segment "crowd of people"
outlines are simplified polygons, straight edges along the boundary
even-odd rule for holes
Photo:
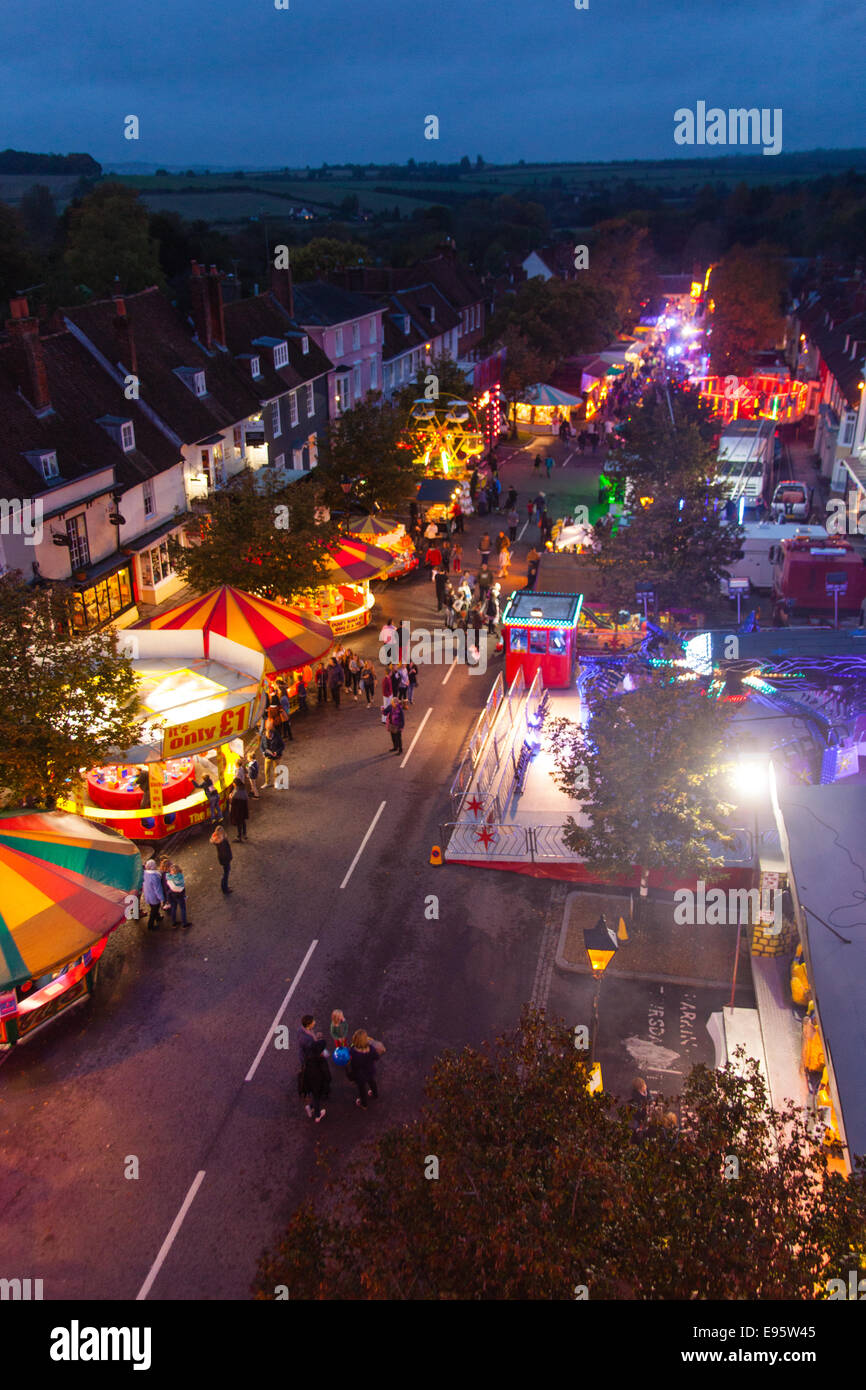
[[[318,1123],[326,1116],[325,1102],[330,1096],[332,1080],[328,1059],[332,1054],[335,1065],[345,1069],[345,1074],[357,1089],[356,1107],[367,1110],[369,1099],[378,1099],[376,1072],[379,1061],[386,1050],[384,1044],[370,1037],[366,1030],[357,1028],[350,1038],[348,1025],[344,1013],[339,1009],[332,1011],[330,1028],[332,1051],[328,1050],[327,1039],[317,1029],[315,1015],[307,1013],[301,1018],[297,1036],[299,1069],[298,1076],[298,1091],[310,1119]]]

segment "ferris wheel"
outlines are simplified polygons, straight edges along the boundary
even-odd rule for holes
[[[447,473],[459,472],[474,458],[482,454],[485,448],[484,437],[475,412],[470,404],[464,400],[432,401],[423,398],[414,402],[410,412],[406,435],[417,457],[421,457],[429,468],[442,468]]]

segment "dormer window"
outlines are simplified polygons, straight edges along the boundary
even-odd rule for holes
[[[129,452],[135,449],[134,427],[132,422],[126,421],[121,426],[121,446],[124,452]]]
[[[403,333],[408,336],[411,328],[410,315],[404,315],[403,322]]]
[[[306,335],[302,335],[301,340],[301,351],[303,355],[307,355],[309,352],[309,337]]]
[[[39,459],[42,475],[45,480],[50,480],[59,477],[59,471],[56,452],[52,451],[40,455]]]
[[[205,372],[198,368],[180,367],[175,369],[175,373],[183,382],[188,389],[197,397],[203,397],[207,392],[205,376]]]
[[[251,358],[251,374],[254,379],[261,377],[260,359],[257,355]]]
[[[275,369],[283,368],[288,365],[288,348],[286,342],[279,342],[274,349],[274,365]]]

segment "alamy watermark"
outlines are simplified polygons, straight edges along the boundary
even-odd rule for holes
[[[706,101],[697,101],[695,112],[688,108],[678,108],[674,114],[674,141],[679,145],[762,145],[764,155],[778,155],[782,149],[782,108],[739,108],[725,109],[713,107],[707,108]]]
[[[401,624],[399,634],[394,629],[394,636],[382,643],[379,650],[379,660],[383,665],[400,663],[401,659],[414,661],[417,665],[450,665],[456,662],[466,664],[471,673],[485,673],[487,668],[487,646],[482,632],[476,646],[473,628],[465,632],[461,629],[438,629],[431,631],[425,628],[411,626],[405,619]]]
[[[0,499],[0,535],[24,535],[26,545],[40,545],[43,538],[43,504],[41,499]]]
[[[697,892],[690,889],[679,889],[675,891],[674,923],[678,925],[716,925],[760,923],[767,935],[775,936],[781,934],[783,923],[782,890],[734,889],[711,888],[707,890],[705,881],[697,880]]]

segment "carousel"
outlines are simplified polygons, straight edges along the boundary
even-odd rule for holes
[[[403,525],[385,520],[381,518],[367,515],[350,518],[347,528],[351,538],[374,544],[377,548],[387,551],[393,558],[392,566],[378,577],[384,579],[400,578],[418,566],[418,560],[414,546]]]
[[[334,638],[363,629],[369,622],[375,600],[370,588],[370,581],[376,577],[383,577],[393,565],[394,557],[388,550],[356,538],[344,537],[329,548],[327,580],[316,589],[295,595],[295,601],[305,614],[329,627]]]
[[[514,405],[514,414],[518,427],[540,435],[557,435],[563,421],[570,422],[572,414],[582,406],[582,398],[545,384],[540,383],[528,388],[523,394],[523,398]]]

